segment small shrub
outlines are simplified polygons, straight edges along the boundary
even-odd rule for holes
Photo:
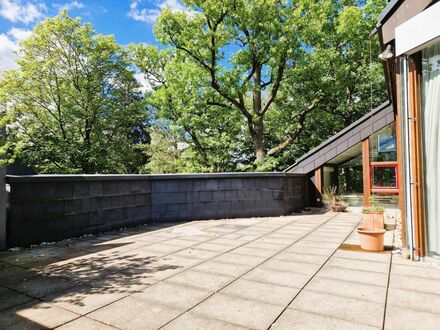
[[[378,204],[375,199],[373,195],[370,199],[370,206],[366,207],[364,207],[362,212],[365,213],[382,213],[386,210],[385,209],[379,202]]]
[[[332,186],[326,189],[325,189],[322,195],[325,202],[327,202],[331,209],[336,212],[344,212],[348,206],[348,205],[341,196],[337,194],[337,188],[336,186]]]

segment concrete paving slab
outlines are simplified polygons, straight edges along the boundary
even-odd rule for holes
[[[399,264],[406,265],[416,265],[420,263],[416,262],[415,262],[409,259],[407,259],[401,256],[401,255],[395,254],[397,255],[393,255],[393,265],[401,265]]]
[[[172,255],[180,256],[189,257],[198,259],[203,260],[212,258],[221,254],[221,252],[216,251],[212,251],[203,249],[199,249],[197,245],[194,247],[185,249],[181,251],[175,253]]]
[[[207,330],[205,329],[214,330],[241,330],[248,329],[243,327],[229,323],[201,316],[191,312],[186,312],[173,321],[163,327],[162,329],[167,330]]]
[[[56,306],[73,312],[77,314],[84,315],[89,313],[129,295],[131,293],[118,290],[105,289],[93,287],[86,285],[74,287],[62,292],[45,297],[44,300]]]
[[[249,235],[244,233],[240,233],[241,236],[238,238],[236,239],[243,242],[247,242],[252,241],[259,238],[261,236],[259,235]]]
[[[217,274],[213,274],[200,271],[192,270],[188,270],[171,277],[166,281],[171,283],[198,288],[214,291],[218,290],[228,283],[235,279],[233,276],[229,276]]]
[[[273,270],[261,268],[256,268],[243,276],[244,279],[256,281],[266,283],[285,286],[296,288],[302,288],[310,278],[310,276],[298,273],[282,271]]]
[[[289,240],[299,235],[304,233],[304,231],[295,229],[296,230],[288,229],[290,228],[286,226],[275,230],[265,235],[265,237],[272,238],[288,239]]]
[[[182,246],[169,244],[167,241],[165,245],[165,243],[156,243],[152,245],[147,246],[145,249],[152,252],[159,256],[162,255],[173,253],[184,249]]]
[[[286,247],[288,245],[274,244],[276,243],[263,242],[262,239],[258,239],[258,240],[251,242],[245,245],[245,247],[260,250],[270,250],[276,252],[280,251]]]
[[[390,288],[395,288],[420,292],[435,294],[440,295],[440,281],[438,280],[428,279],[420,277],[410,276],[406,276],[391,274],[390,277],[390,282],[389,284]]]
[[[174,308],[167,307],[159,304],[130,296],[109,305],[89,314],[88,317],[97,321],[122,329],[132,329],[136,330],[141,329],[157,329],[164,325],[181,314],[184,310],[178,310]]]
[[[389,264],[381,262],[378,262],[362,260],[349,259],[336,257],[332,257],[328,262],[328,265],[334,267],[339,267],[341,268],[357,270],[373,272],[386,273],[386,275],[389,271]]]
[[[341,280],[332,279],[323,277],[314,277],[308,284],[305,290],[309,290],[317,292],[363,300],[385,304],[385,299],[387,291],[385,286],[378,286],[370,284],[365,284]]]
[[[340,280],[360,283],[377,285],[386,287],[388,283],[388,274],[375,272],[371,272],[351,269],[348,269],[326,265],[325,265],[317,275],[317,277],[323,277]]]
[[[314,247],[318,246],[321,248],[326,248],[330,249],[335,250],[339,247],[340,243],[325,242],[317,240],[312,240],[307,238],[301,240],[296,244],[299,246],[303,246]]]
[[[417,291],[404,290],[400,289],[393,288],[389,288],[388,293],[388,306],[390,305],[403,308],[408,308],[414,310],[418,310],[423,312],[436,313],[440,313],[440,295],[436,294],[424,293]]]
[[[267,258],[271,257],[277,253],[277,251],[271,250],[267,250],[259,248],[243,246],[233,250],[233,253],[248,256],[252,256],[263,257]]]
[[[214,260],[212,260],[203,263],[192,268],[194,270],[215,274],[225,275],[237,277],[241,275],[250,270],[252,266],[244,265],[240,265],[236,264],[219,262]]]
[[[58,330],[75,330],[79,329],[90,330],[113,330],[118,328],[113,327],[86,317],[81,317],[79,318],[74,320],[61,326],[56,328]]]
[[[348,298],[334,295],[309,291],[302,291],[292,303],[289,307],[295,310],[319,314],[352,322],[375,327],[381,327],[383,322],[383,312],[385,304],[375,303],[352,298]]]
[[[37,276],[29,279],[25,281],[18,282],[11,285],[9,287],[20,292],[35,298],[41,298],[48,295],[58,292],[63,291],[67,289],[78,285],[79,283],[56,277]]]
[[[203,289],[198,289],[191,287],[173,284],[174,283],[161,282],[153,286],[147,288],[141,292],[133,294],[131,297],[154,302],[179,309],[189,309],[212,294],[209,290]]]
[[[274,259],[272,258],[259,266],[259,267],[267,269],[277,270],[282,271],[299,273],[311,276],[317,272],[321,265],[307,263],[291,261]]]
[[[193,309],[194,313],[202,315],[206,317],[212,318],[223,321],[254,329],[267,329],[271,324],[278,314],[282,313],[283,307],[274,305],[236,297],[218,293],[208,299],[195,308]]]
[[[14,307],[18,305],[21,305],[30,301],[33,300],[31,297],[3,287],[0,287],[0,311],[3,310]]]
[[[175,238],[177,239],[173,239],[168,241],[166,241],[170,244],[183,247],[183,248],[187,248],[196,244],[198,244],[199,243],[189,240],[188,240],[181,238]]]
[[[210,242],[202,243],[197,245],[197,249],[199,249],[217,252],[225,252],[232,249],[233,248],[229,245],[219,244],[212,243],[210,240]]]
[[[394,306],[389,305],[386,310],[385,323],[384,329],[395,330],[438,330],[440,322],[440,314],[436,313],[431,313],[419,311],[408,308],[402,308]]]
[[[286,251],[301,254],[305,254],[318,255],[330,257],[329,256],[334,253],[335,249],[322,248],[314,246],[308,246],[298,245],[296,244],[286,249]]]
[[[287,246],[293,244],[296,240],[291,236],[287,237],[283,237],[268,235],[269,236],[265,236],[258,240],[264,243],[276,244],[278,245]]]
[[[13,265],[8,265],[8,267],[4,267],[0,272],[0,285],[8,286],[20,282],[28,280],[33,277],[37,276],[37,273],[26,269],[22,267]]]
[[[412,262],[412,264],[403,265],[401,264],[393,264],[391,269],[391,273],[393,274],[407,276],[413,276],[427,279],[440,280],[440,268],[433,268],[424,263],[420,263]]]
[[[223,236],[222,237],[226,239],[230,239],[235,240],[242,236],[242,235],[234,233],[229,233],[231,234],[227,234]]]
[[[223,236],[224,237],[217,238],[210,241],[210,243],[216,244],[225,245],[233,247],[239,246],[243,243],[235,239],[226,238]]]
[[[0,323],[3,329],[51,329],[73,320],[80,316],[76,314],[57,307],[50,304],[35,300],[23,305],[18,306],[12,309],[8,309],[0,312]]]
[[[301,289],[259,282],[242,279],[238,279],[219,292],[222,293],[243,298],[246,299],[264,302],[281,306],[286,306],[296,295]]]
[[[327,261],[328,257],[328,256],[317,255],[309,254],[296,253],[291,251],[284,251],[274,256],[271,260],[282,260],[296,262],[313,264],[320,265]]]
[[[364,251],[360,250],[360,247],[356,246],[351,246],[346,249],[342,248],[339,249],[335,252],[334,257],[344,258],[347,259],[362,260],[376,262],[390,263],[391,256],[391,252],[376,253]],[[357,250],[348,250],[348,248],[352,248]]]
[[[304,330],[302,329],[312,330],[333,329],[331,330],[347,329],[366,330],[381,329],[378,327],[373,327],[339,319],[322,315],[291,309],[285,310],[278,320],[272,325],[271,329],[282,330],[289,330],[293,329]]]
[[[317,242],[316,241],[320,242],[331,243],[336,243],[340,244],[343,239],[344,241],[345,236],[344,235],[340,235],[340,237],[328,237],[324,234],[315,234],[313,233],[308,236],[308,239],[311,241]]]
[[[133,274],[133,272],[129,273],[114,273],[102,278],[95,280],[88,281],[84,281],[86,285],[93,287],[97,290],[101,290],[109,292],[118,292],[130,294],[131,293],[135,293],[141,291],[145,288],[159,281],[148,274]]]
[[[233,251],[226,254],[221,255],[211,260],[216,261],[218,261],[224,263],[229,263],[241,265],[256,266],[264,261],[268,259],[269,258],[264,257],[252,256],[237,254]]]
[[[389,273],[390,253],[367,253],[359,250],[356,233],[349,235],[361,217],[344,214],[322,214],[260,219],[238,219],[192,222],[119,231],[86,240],[61,242],[44,250],[39,248],[0,255],[0,298],[0,324],[6,324],[8,329],[62,326],[71,329],[119,327],[124,329],[137,328],[203,329],[267,328],[277,319],[273,328],[289,329],[356,328],[381,327],[385,308],[384,304]],[[409,262],[393,256],[393,267],[391,272],[386,324],[387,328],[428,328],[436,322],[440,303],[440,270],[425,264]],[[23,290],[50,303],[38,309],[39,299],[35,301],[14,288]],[[25,310],[32,321],[18,315],[19,310]],[[417,319],[404,321],[410,313]],[[62,286],[65,280],[75,286]],[[53,317],[53,310],[62,311]],[[45,316],[54,319],[46,321]]]

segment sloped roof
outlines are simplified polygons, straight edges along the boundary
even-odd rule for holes
[[[284,172],[297,173],[309,173],[320,167],[332,159],[355,145],[394,121],[394,114],[392,104],[388,101],[376,108],[336,134],[309,152],[297,159],[295,163],[286,169]]]

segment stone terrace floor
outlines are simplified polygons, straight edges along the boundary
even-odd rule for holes
[[[397,329],[440,329],[440,271],[423,264],[406,261],[389,253],[368,253],[360,251],[354,230],[361,217],[356,214],[299,215],[283,217],[201,221],[161,226],[142,227],[104,234],[99,236],[14,252],[0,253],[0,329],[56,328],[65,329],[246,329],[370,329],[374,328]]]

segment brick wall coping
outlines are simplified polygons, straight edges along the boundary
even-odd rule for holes
[[[139,174],[91,174],[84,175],[82,174],[78,175],[74,174],[68,175],[64,174],[52,175],[22,175],[18,176],[14,175],[7,175],[6,178],[7,182],[53,182],[64,181],[62,182],[71,181],[110,181],[143,180],[164,180],[187,179],[207,179],[230,178],[242,178],[247,177],[251,178],[266,177],[284,177],[303,176],[303,174],[294,173],[272,172],[232,172],[230,173],[205,173],[183,174],[152,174],[154,175],[146,174],[145,175]]]

